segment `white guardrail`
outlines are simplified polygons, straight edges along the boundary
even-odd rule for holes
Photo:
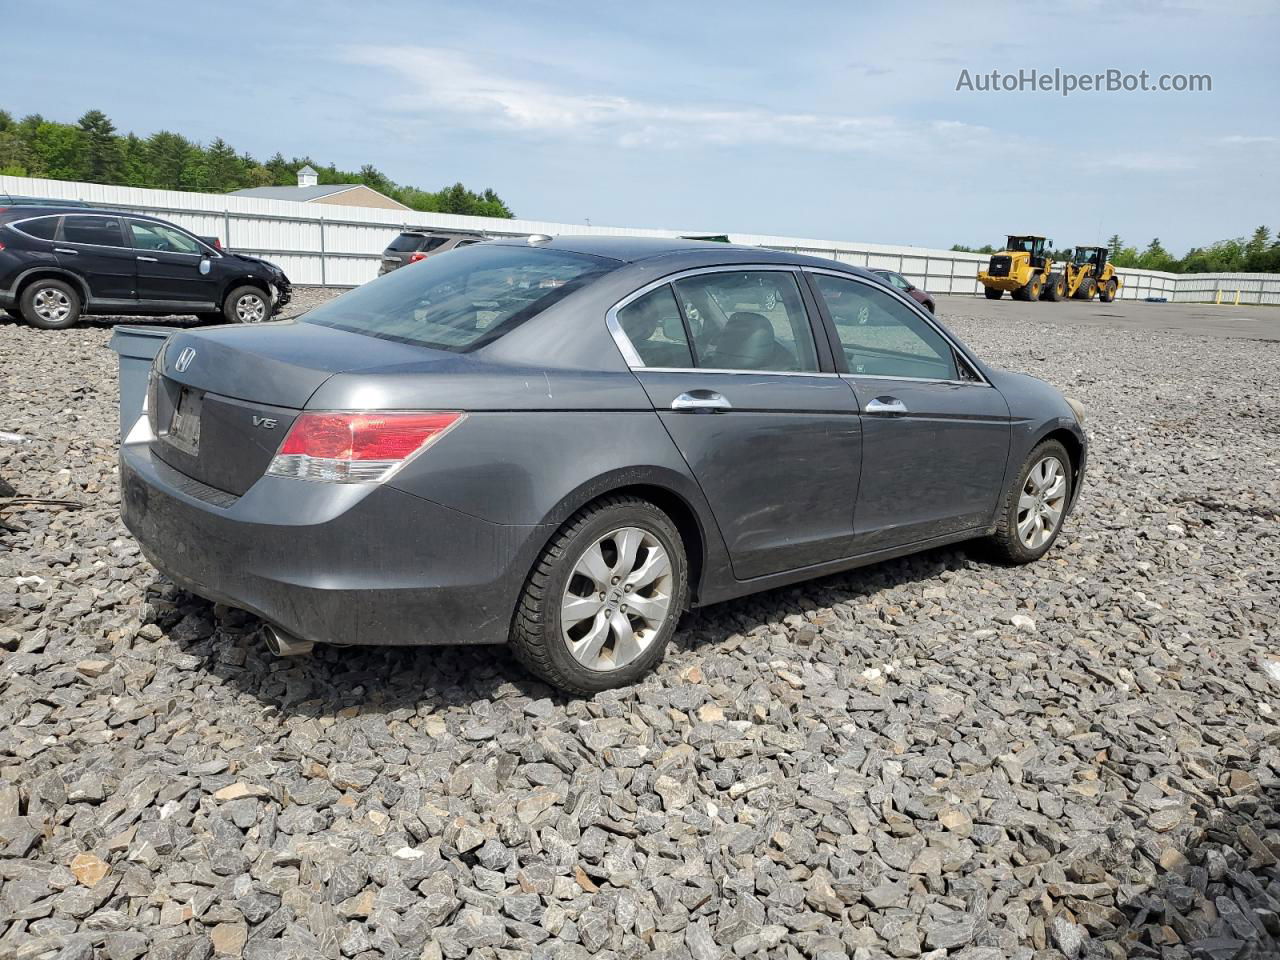
[[[141,212],[168,219],[201,236],[217,236],[228,249],[272,259],[298,285],[357,286],[377,275],[380,254],[403,226],[464,229],[499,235],[527,234],[667,237],[720,234],[720,229],[676,230],[595,226],[519,219],[513,220],[286,201],[0,175],[0,193],[80,200],[108,208]],[[985,255],[903,246],[730,233],[731,241],[824,257],[859,266],[897,270],[914,283],[936,294],[981,294],[976,274],[989,258]],[[1181,274],[1122,268],[1121,299],[1160,297],[1179,302],[1226,302],[1280,304],[1280,274]]]

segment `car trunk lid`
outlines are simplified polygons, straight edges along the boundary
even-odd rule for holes
[[[239,496],[246,492],[265,472],[291,425],[317,389],[337,373],[405,364],[442,353],[428,348],[356,334],[318,325],[284,322],[175,333],[165,345],[162,369],[149,395],[153,453],[174,469],[213,488]]]

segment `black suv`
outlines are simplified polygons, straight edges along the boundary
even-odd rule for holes
[[[0,210],[0,309],[41,329],[59,329],[73,326],[81,315],[190,314],[213,322],[257,322],[267,320],[291,299],[291,285],[282,270],[266,261],[217,249],[185,230],[160,219],[132,213],[49,205],[45,207],[21,206]]]
[[[383,275],[398,268],[456,248],[484,241],[489,238],[481,233],[462,231],[415,229],[406,229],[397,236],[382,254],[379,275]]]

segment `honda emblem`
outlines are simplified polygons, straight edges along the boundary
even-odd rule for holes
[[[174,364],[174,368],[176,372],[185,372],[193,361],[196,355],[196,349],[189,347],[182,350]]]

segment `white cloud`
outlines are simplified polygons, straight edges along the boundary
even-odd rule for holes
[[[1218,139],[1218,142],[1227,145],[1268,145],[1280,143],[1280,137],[1265,135],[1238,135],[1232,135],[1224,136]]]
[[[1176,154],[1149,152],[1126,152],[1097,160],[1093,166],[1129,171],[1151,173],[1184,171],[1193,169],[1198,165],[1192,158]]]
[[[384,69],[395,75],[399,91],[387,99],[391,108],[401,112],[447,113],[464,123],[480,127],[563,137],[607,137],[626,147],[678,148],[693,142],[716,145],[784,145],[806,150],[880,153],[910,150],[925,137],[942,149],[991,144],[992,133],[988,128],[951,121],[909,123],[888,115],[849,116],[708,105],[655,103],[624,96],[562,91],[542,82],[486,69],[458,50],[411,46],[354,46],[345,48],[342,56],[348,62]]]

